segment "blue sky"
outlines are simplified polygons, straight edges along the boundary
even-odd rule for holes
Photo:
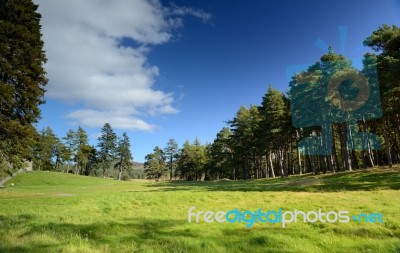
[[[47,103],[42,106],[42,119],[37,126],[38,130],[49,125],[60,138],[70,129],[84,126],[91,138],[91,144],[96,144],[101,126],[109,121],[119,135],[126,131],[131,139],[133,155],[136,161],[143,162],[145,155],[151,152],[156,145],[164,147],[169,138],[175,138],[180,145],[188,138],[191,142],[197,137],[203,142],[212,142],[217,132],[225,125],[225,121],[232,119],[241,105],[260,104],[262,97],[270,84],[281,91],[287,90],[288,78],[287,71],[317,61],[324,52],[325,45],[332,45],[335,51],[354,59],[360,58],[368,49],[360,47],[363,40],[383,23],[400,26],[400,1],[391,0],[381,1],[364,0],[354,1],[285,1],[239,0],[231,1],[213,0],[191,1],[123,0],[115,1],[73,1],[37,0],[42,17],[43,37],[48,59],[46,66],[49,80],[46,97]]]

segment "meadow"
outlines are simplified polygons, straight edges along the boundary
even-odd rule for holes
[[[400,167],[390,168],[378,168],[360,171],[320,175],[305,175],[282,178],[247,181],[191,182],[176,181],[172,182],[155,182],[143,180],[127,181],[119,181],[51,172],[28,172],[17,176],[7,183],[5,188],[0,190],[0,252],[22,253],[49,252],[265,252],[400,252]],[[350,214],[380,212],[383,216],[383,222],[313,223],[290,223],[284,228],[278,223],[257,223],[248,229],[244,223],[207,223],[203,221],[188,223],[188,209],[195,205],[197,210],[225,211],[237,208],[241,210],[273,209],[294,210],[348,210]]]

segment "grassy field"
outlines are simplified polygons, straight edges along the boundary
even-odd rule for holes
[[[0,252],[148,252],[400,252],[400,167],[388,170],[383,168],[362,171],[314,176],[310,175],[297,176],[281,179],[270,179],[250,181],[188,182],[168,182],[158,183],[143,181],[120,182],[111,180],[48,172],[25,173],[14,178],[6,184],[6,189],[0,189]],[[348,210],[350,214],[381,212],[384,222],[380,223],[353,222],[343,223],[290,223],[284,228],[278,223],[258,223],[249,228],[243,223],[188,223],[188,209],[192,206],[196,206],[196,210],[226,211],[237,208],[241,210],[272,209],[295,210]]]

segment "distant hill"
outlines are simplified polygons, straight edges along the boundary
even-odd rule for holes
[[[133,162],[133,169],[144,169],[144,163],[141,163],[133,161],[132,164]]]
[[[130,178],[133,179],[142,179],[146,178],[146,175],[144,171],[144,163],[141,163],[133,161],[133,163],[132,170],[128,173]]]

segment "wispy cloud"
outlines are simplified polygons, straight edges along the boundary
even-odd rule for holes
[[[188,15],[193,16],[197,18],[200,18],[204,23],[208,23],[211,20],[212,16],[211,14],[204,11],[203,10],[195,9],[188,7],[180,7],[176,5],[172,5],[172,8],[169,9],[172,15],[179,16],[184,16]]]
[[[189,15],[196,17],[206,22],[211,19],[211,15],[201,10],[176,6],[164,7],[158,0],[121,0],[117,1],[77,0],[62,1],[46,0],[37,1],[39,5],[39,11],[42,15],[43,36],[48,62],[45,67],[49,78],[46,95],[50,98],[75,104],[83,104],[82,108],[68,113],[67,118],[78,124],[91,127],[101,127],[105,122],[109,122],[116,128],[149,131],[154,130],[156,126],[143,120],[143,115],[177,114],[178,110],[174,107],[174,94],[155,89],[153,85],[159,73],[159,69],[148,61],[147,54],[152,47],[168,42],[173,36],[174,31],[183,24],[182,17]],[[120,43],[125,39],[131,39],[137,43],[136,47],[127,47],[124,43]]]

